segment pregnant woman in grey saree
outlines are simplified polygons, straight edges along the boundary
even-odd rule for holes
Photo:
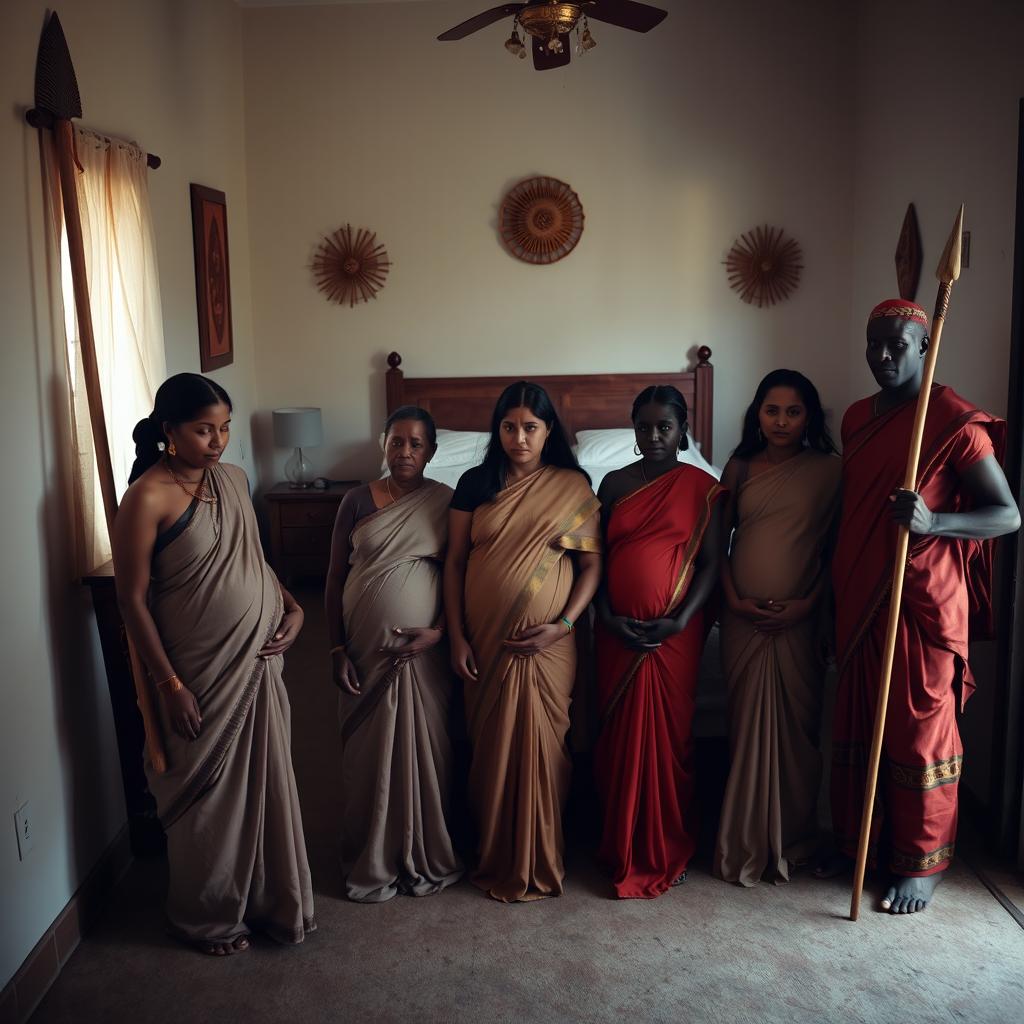
[[[160,695],[159,712],[169,763],[166,773],[156,774],[147,758],[147,775],[167,837],[170,874],[167,913],[173,933],[215,956],[248,949],[249,926],[257,927],[282,943],[298,943],[314,928],[312,894],[290,749],[290,710],[282,676],[283,654],[300,631],[304,614],[264,561],[244,471],[219,462],[228,438],[232,403],[215,382],[195,374],[177,374],[159,387],[153,413],[135,428],[137,460],[115,523],[113,542],[118,598],[127,630]]]
[[[392,414],[385,427],[385,450],[390,476],[346,493],[336,519],[325,599],[334,680],[341,691],[339,705],[342,745],[342,868],[347,898],[360,902],[384,902],[398,893],[420,896],[435,893],[461,878],[463,868],[452,846],[447,823],[452,754],[448,733],[448,713],[453,681],[444,637],[440,574],[447,541],[447,511],[452,489],[423,477],[423,470],[436,448],[436,432],[430,415],[417,407],[403,407]]]

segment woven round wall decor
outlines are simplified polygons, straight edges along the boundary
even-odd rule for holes
[[[359,301],[369,301],[382,288],[391,265],[384,244],[377,244],[375,233],[361,228],[353,235],[350,225],[346,224],[321,241],[314,256],[312,267],[320,291],[324,292],[329,300],[343,305],[347,302],[351,309]]]
[[[553,178],[541,176],[521,181],[508,192],[502,202],[499,215],[499,232],[506,247],[513,256],[528,263],[543,265],[553,263],[565,257],[574,249],[582,234],[584,221],[584,212],[578,196],[568,184]]]
[[[803,266],[801,248],[795,240],[786,237],[782,229],[763,225],[743,234],[733,245],[724,261],[731,286],[744,302],[762,307],[784,300],[798,285]]]

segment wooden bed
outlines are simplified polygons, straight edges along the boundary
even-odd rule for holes
[[[693,370],[680,373],[625,373],[524,376],[546,389],[572,441],[579,430],[631,427],[629,416],[634,397],[649,385],[672,384],[684,395],[689,412],[689,428],[694,439],[700,443],[702,456],[713,463],[712,425],[713,421],[713,371],[710,348],[703,346],[698,351],[698,363]],[[504,388],[521,377],[406,377],[401,367],[403,357],[393,351],[387,358],[386,397],[388,414],[403,405],[421,406],[432,414],[438,427],[453,430],[488,431],[495,402]]]
[[[703,346],[697,351],[698,363],[692,371],[669,373],[636,373],[523,376],[546,389],[572,441],[579,430],[631,427],[630,412],[635,395],[652,384],[670,384],[679,389],[687,403],[690,433],[700,443],[702,457],[712,463],[713,371],[710,348]],[[388,415],[403,405],[418,405],[431,413],[438,427],[451,430],[489,431],[494,404],[504,388],[522,377],[511,376],[418,378],[404,376],[401,356],[394,351],[387,358],[386,397]],[[571,714],[570,745],[575,754],[590,750],[597,736],[597,713],[594,683],[595,664],[589,615],[577,622],[577,677]],[[703,690],[716,695],[712,700],[721,703],[724,686],[716,675],[700,682]],[[705,699],[698,694],[698,710],[704,710]],[[718,660],[716,639],[712,659],[716,667]]]

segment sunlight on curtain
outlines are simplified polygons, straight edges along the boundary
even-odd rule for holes
[[[151,412],[155,391],[166,375],[156,251],[149,205],[146,157],[136,146],[75,127],[77,153],[85,172],[76,176],[98,368],[116,492],[120,498],[126,488],[135,450],[131,435],[137,421]],[[95,456],[76,319],[66,233],[64,229],[56,155],[51,140],[45,148],[47,185],[55,237],[59,231],[61,278],[63,297],[70,436],[65,439],[72,453],[73,527],[76,543],[78,571],[84,575],[111,557]]]

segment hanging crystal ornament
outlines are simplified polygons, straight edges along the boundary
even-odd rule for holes
[[[583,31],[581,39],[581,46],[584,51],[588,51],[594,48],[597,44],[590,31],[588,19],[584,15],[583,22]]]
[[[526,53],[525,47],[522,40],[517,31],[517,23],[514,23],[513,29],[509,38],[504,45],[507,51],[514,57],[518,56],[521,59],[525,59]]]

